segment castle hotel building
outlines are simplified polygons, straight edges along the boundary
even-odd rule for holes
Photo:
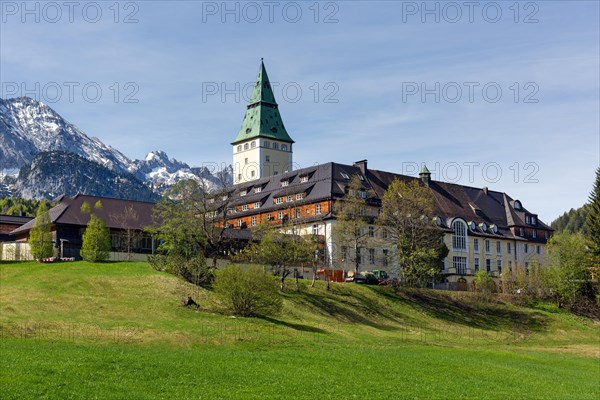
[[[430,173],[424,165],[418,178],[368,168],[367,159],[348,165],[331,162],[293,171],[292,146],[294,142],[285,127],[262,61],[254,88],[240,131],[233,142],[234,186],[228,217],[229,225],[238,229],[249,229],[265,221],[282,224],[292,219],[300,234],[317,234],[324,243],[324,267],[354,271],[354,263],[349,262],[348,249],[335,243],[335,202],[343,200],[352,176],[358,176],[363,186],[360,194],[366,201],[364,216],[371,224],[366,228],[374,243],[385,243],[386,230],[374,225],[385,190],[395,179],[408,181],[417,179],[430,190],[435,202],[435,215],[431,220],[444,234],[444,241],[449,250],[443,269],[447,284],[465,288],[472,283],[475,272],[481,268],[498,278],[503,269],[527,268],[532,262],[543,263],[546,255],[546,243],[553,230],[518,200],[503,192],[431,180]],[[374,245],[360,250],[359,258],[362,270],[382,269],[394,274],[398,272],[394,262],[392,246]]]

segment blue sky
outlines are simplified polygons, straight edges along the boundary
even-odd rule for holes
[[[3,1],[0,34],[0,77],[3,98],[26,94],[45,102],[89,135],[95,136],[133,158],[143,158],[147,152],[158,149],[192,165],[231,162],[231,141],[239,131],[246,104],[243,88],[254,80],[263,56],[288,131],[295,141],[294,160],[298,167],[332,161],[347,163],[366,158],[372,168],[411,174],[417,164],[426,163],[436,179],[507,192],[548,223],[570,207],[580,207],[587,199],[600,158],[599,2],[593,1],[481,2],[396,2],[358,1],[336,2],[203,2],[197,1],[75,2],[71,9],[61,3]]]

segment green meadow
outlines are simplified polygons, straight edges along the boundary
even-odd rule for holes
[[[154,271],[147,263],[51,263],[0,263],[0,399],[50,398],[81,399],[353,399],[600,399],[600,323],[561,311],[548,302],[517,306],[496,297],[484,302],[471,293],[411,290],[394,293],[390,288],[335,283],[329,292],[321,281],[312,289],[309,281],[288,281],[282,314],[267,318],[243,318],[230,316],[212,291],[195,287],[171,275]],[[199,308],[180,306],[189,295],[199,303]]]

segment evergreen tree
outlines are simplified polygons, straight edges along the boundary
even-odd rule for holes
[[[41,261],[45,258],[52,257],[53,253],[53,248],[51,228],[51,223],[47,207],[45,202],[42,202],[37,211],[37,215],[30,233],[29,243],[32,255],[36,260]]]
[[[83,235],[83,242],[80,254],[84,260],[92,262],[104,261],[108,258],[111,247],[111,244],[109,230],[106,226],[105,221],[94,213],[88,203],[85,201],[81,208],[83,212],[90,214],[90,219]],[[101,210],[102,206],[101,202],[99,200],[94,207],[97,210]]]
[[[589,197],[589,211],[587,217],[586,225],[588,234],[589,244],[591,254],[596,260],[600,259],[600,167],[596,171],[596,178],[593,189]]]

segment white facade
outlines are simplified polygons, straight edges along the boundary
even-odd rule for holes
[[[287,172],[292,170],[293,161],[292,152],[292,144],[281,141],[264,138],[256,138],[233,145],[234,184],[236,184],[250,181]]]

